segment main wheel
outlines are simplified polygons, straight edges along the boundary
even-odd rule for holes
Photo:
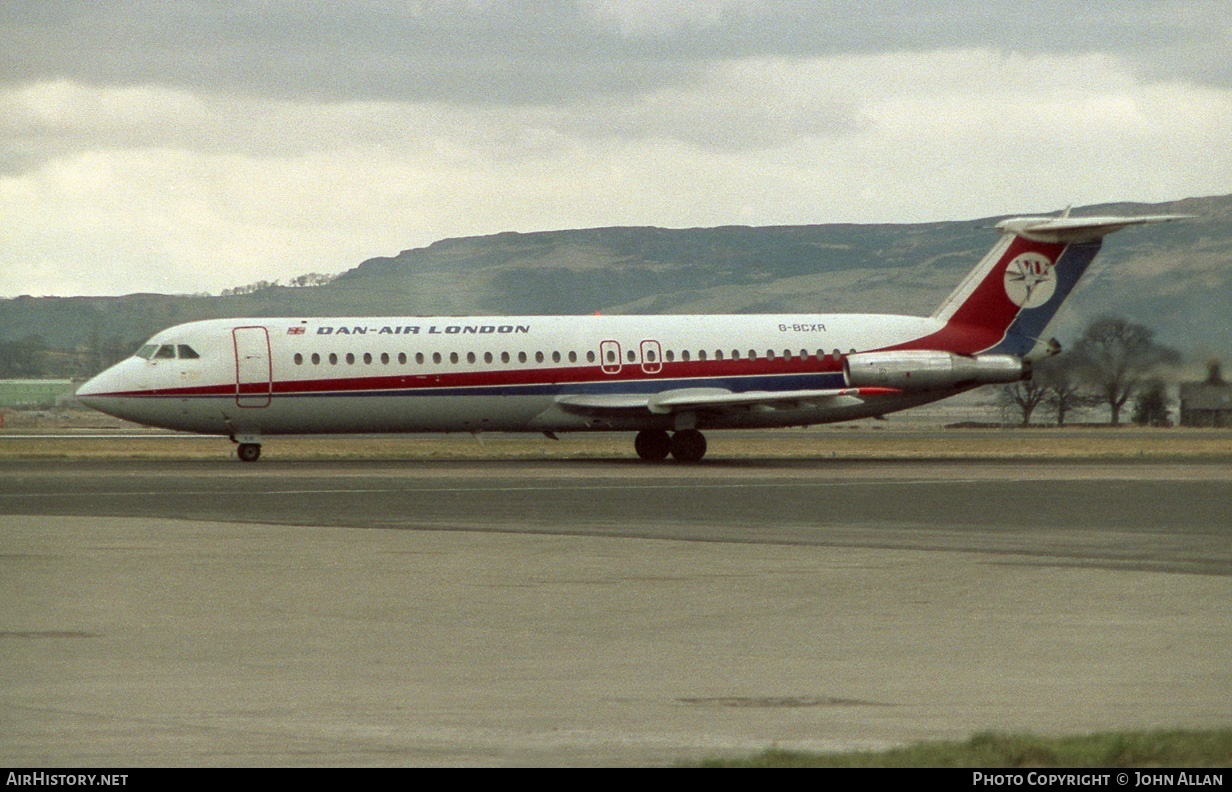
[[[238,445],[237,452],[238,457],[241,461],[248,462],[254,462],[258,460],[261,452],[261,448],[260,444],[250,443],[242,443]]]
[[[671,444],[670,453],[677,461],[685,463],[694,463],[700,461],[706,453],[707,445],[704,435],[699,431],[691,429],[676,432],[671,438]]]
[[[665,430],[642,430],[636,435],[634,443],[635,449],[639,457],[644,460],[656,462],[664,460],[669,454],[671,450],[671,439]]]

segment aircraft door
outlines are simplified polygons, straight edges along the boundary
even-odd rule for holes
[[[239,407],[260,408],[270,405],[272,394],[272,368],[268,332],[265,327],[241,327],[232,329],[236,359],[236,402]]]
[[[660,372],[662,368],[662,354],[659,342],[647,339],[642,341],[640,345],[641,357],[641,367],[643,372],[647,374],[656,374]]]
[[[621,351],[619,343],[613,340],[607,340],[600,343],[600,359],[602,371],[606,374],[619,374],[622,368]]]

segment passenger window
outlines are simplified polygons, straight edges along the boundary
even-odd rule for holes
[[[734,360],[739,360],[740,358],[740,354],[738,350],[733,350],[731,354],[731,359]]]
[[[419,365],[423,365],[425,361],[424,353],[416,353],[415,358],[415,362]]]
[[[592,351],[587,351],[587,362],[591,363],[595,363],[595,353]]]
[[[320,365],[320,355],[317,353],[313,353],[311,357],[311,362],[315,365]]]
[[[406,353],[399,353],[398,357],[398,361],[400,365],[405,365],[407,362],[407,357]]]
[[[390,357],[388,353],[381,353],[381,361],[383,365],[388,365],[390,361]]]
[[[473,365],[476,361],[476,357],[474,352],[467,352],[467,362]]]
[[[293,358],[295,365],[302,365],[304,359],[301,353],[296,353]]]
[[[510,362],[510,354],[506,351],[501,353],[501,362],[506,364]]]
[[[698,356],[699,361],[707,361],[707,354],[706,350],[700,350]]]
[[[337,353],[330,353],[329,357],[329,361],[331,365],[336,365],[338,361]]]
[[[757,355],[756,351],[751,349],[749,352],[748,356],[749,360],[755,360],[757,359]]]
[[[348,365],[353,365],[355,362],[355,357],[353,353],[346,353],[346,361]]]
[[[493,362],[493,354],[490,352],[485,352],[484,357],[484,362],[489,364]]]
[[[612,350],[607,350],[607,360],[610,364],[616,362],[616,353]]]
[[[716,350],[715,356],[715,360],[720,361],[724,360],[724,355],[722,350]]]
[[[177,345],[178,357],[181,359],[199,359],[200,355],[188,345]]]
[[[146,360],[151,359],[158,348],[158,345],[150,344],[145,344],[135,354],[135,356]]]
[[[521,363],[527,363],[527,354],[523,351],[518,353],[518,361]]]
[[[536,352],[535,357],[536,362],[540,363],[544,362],[545,358],[544,354],[540,351],[541,352]]]
[[[561,363],[561,356],[558,350],[552,353],[552,359],[554,363]]]
[[[432,358],[434,364],[440,364],[442,360],[441,354],[439,353],[433,353]]]
[[[772,349],[767,351],[767,360],[771,361],[775,360],[775,353]],[[753,357],[753,354],[751,352],[750,357]]]
[[[369,353],[364,353],[363,360],[365,364],[370,365],[372,362],[372,355]]]
[[[632,350],[628,350],[627,357],[629,362],[636,362],[636,353]]]
[[[674,361],[674,351],[669,350],[665,352],[665,359],[668,363]],[[687,351],[685,354],[687,357]]]
[[[647,361],[652,363],[656,361],[656,353],[652,350],[646,350],[646,357]]]
[[[459,357],[457,352],[450,352],[450,363],[455,364],[459,362]]]
[[[577,363],[577,353],[571,350],[568,354],[568,359],[570,363]]]
[[[162,345],[157,351],[154,356],[155,359],[175,359],[175,347],[172,345]]]

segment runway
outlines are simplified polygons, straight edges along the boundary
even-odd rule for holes
[[[861,461],[720,460],[694,467],[603,460],[467,461],[394,462],[0,461],[0,756],[16,765],[649,765],[775,746],[819,750],[880,747],[923,739],[959,739],[986,729],[1066,733],[1116,729],[1226,726],[1232,697],[1232,466],[1225,462]]]

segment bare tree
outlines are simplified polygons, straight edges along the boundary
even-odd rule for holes
[[[1033,378],[1009,385],[1005,385],[998,394],[998,404],[1006,415],[1006,418],[1011,412],[1021,416],[1021,426],[1025,427],[1030,425],[1032,415],[1036,408],[1041,405],[1048,394],[1047,388]]]
[[[1154,342],[1152,330],[1121,317],[1107,316],[1096,320],[1088,326],[1074,346],[1072,353],[1080,364],[1081,380],[1111,409],[1111,425],[1120,425],[1120,413],[1125,404],[1147,381],[1158,378],[1169,367],[1179,363],[1180,355],[1177,351]]]
[[[1099,403],[1100,399],[1091,395],[1084,390],[1081,374],[1081,362],[1072,352],[1064,352],[1034,365],[1033,378],[1045,391],[1042,406],[1055,412],[1057,426],[1064,426],[1072,413],[1092,407]]]

